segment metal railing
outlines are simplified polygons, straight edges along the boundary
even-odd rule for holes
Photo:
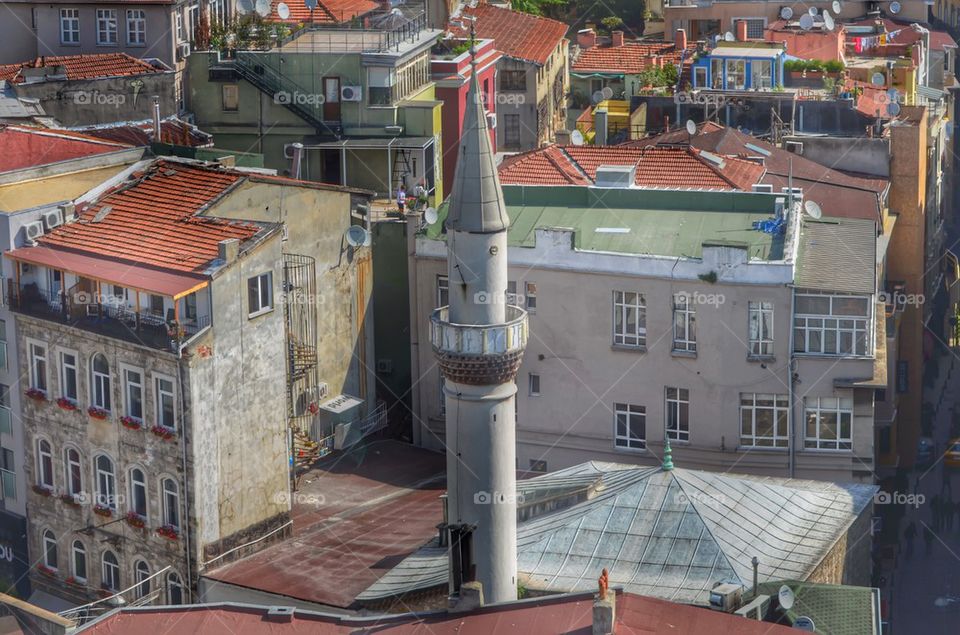
[[[442,307],[434,311],[431,316],[431,343],[436,351],[460,355],[475,356],[510,353],[523,350],[526,346],[528,334],[528,325],[527,312],[516,306],[506,305],[506,323],[493,325],[467,325],[448,322],[449,307]]]

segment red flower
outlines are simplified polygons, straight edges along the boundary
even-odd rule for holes
[[[53,492],[52,488],[48,486],[40,484],[34,484],[32,489],[36,493],[42,496],[47,497],[51,496]]]
[[[136,512],[134,511],[129,511],[126,516],[126,520],[129,525],[135,528],[140,529],[145,526],[145,519]]]
[[[113,510],[109,507],[105,505],[99,503],[95,505],[93,511],[98,515],[106,517],[113,517]]]
[[[78,409],[77,405],[73,400],[66,397],[61,397],[57,399],[57,405],[62,409],[68,411],[75,411]]]
[[[108,417],[109,413],[104,409],[91,405],[88,409],[88,415],[93,418],[101,420],[104,420]]]
[[[174,439],[176,435],[175,431],[168,428],[159,424],[156,424],[151,428],[151,432],[156,436],[164,440],[169,440]]]
[[[32,387],[25,391],[25,395],[31,399],[38,401],[46,401],[46,392],[37,388]]]
[[[156,533],[170,540],[179,540],[179,530],[175,527],[171,525],[164,525],[156,528]]]
[[[37,570],[41,573],[48,576],[56,576],[56,572],[52,569],[43,564],[37,564]]]
[[[121,423],[126,427],[133,430],[138,430],[142,427],[142,423],[139,419],[129,416],[123,416],[121,419]]]

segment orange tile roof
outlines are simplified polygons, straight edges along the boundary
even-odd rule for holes
[[[44,56],[20,63],[0,66],[0,79],[16,83],[22,83],[21,70],[29,68],[51,68],[64,65],[68,80],[78,80],[120,76],[127,76],[163,72],[165,70],[156,67],[145,61],[133,57],[125,53],[88,54],[67,56]]]
[[[683,189],[748,190],[762,179],[765,169],[757,163],[736,157],[724,157],[722,167],[709,160],[700,150],[684,146],[635,148],[620,146],[549,146],[504,160],[498,175],[502,184],[555,185],[588,185],[593,183],[600,165],[636,165],[635,185],[645,187]]]
[[[670,42],[626,42],[621,46],[597,46],[583,50],[571,66],[571,70],[577,72],[638,73],[648,68],[655,63],[655,58],[663,58],[665,63],[678,64],[681,56],[674,43]]]
[[[29,168],[93,155],[119,151],[131,147],[127,144],[105,140],[75,132],[24,126],[0,125],[0,173],[9,171]]]
[[[506,56],[543,65],[564,38],[569,28],[565,23],[550,19],[510,10],[484,3],[472,8],[467,6],[462,8],[462,15],[475,18],[475,29],[477,37],[494,39],[496,48]],[[464,37],[469,36],[469,24],[459,26],[451,24],[449,29],[455,36]]]
[[[380,5],[373,0],[324,0],[318,2],[316,7],[313,11],[312,19],[313,23],[330,24],[337,24],[347,22],[356,17],[364,15],[378,9]],[[311,23],[311,13],[303,0],[271,0],[271,13],[268,20],[289,23]],[[282,1],[288,6],[291,15],[285,20],[281,20],[277,14],[277,6]]]

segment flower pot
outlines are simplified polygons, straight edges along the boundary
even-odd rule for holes
[[[32,488],[35,493],[42,496],[46,497],[50,497],[53,493],[52,489],[44,485],[34,484]]]
[[[113,516],[113,510],[110,508],[100,504],[98,504],[93,508],[94,513],[100,516],[109,518]]]
[[[57,405],[62,409],[66,411],[74,411],[78,410],[77,404],[72,400],[65,397],[57,398]]]
[[[135,418],[128,416],[123,416],[121,420],[122,425],[127,428],[133,430],[138,430],[142,428],[142,422]]]
[[[160,425],[154,425],[151,429],[151,431],[154,435],[163,440],[173,440],[176,436],[176,432],[165,427]]]
[[[42,390],[35,388],[30,388],[25,391],[25,395],[29,398],[35,401],[39,402],[46,401],[46,392]]]
[[[135,512],[130,511],[126,516],[126,520],[127,524],[136,529],[143,529],[146,524],[146,520],[141,516]]]
[[[99,420],[106,420],[109,414],[106,410],[95,406],[90,406],[87,411],[90,417]]]

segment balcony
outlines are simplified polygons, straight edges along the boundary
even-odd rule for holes
[[[518,307],[507,305],[506,310],[506,323],[493,325],[467,325],[448,322],[449,307],[441,307],[431,314],[431,343],[445,377],[454,382],[477,385],[490,385],[512,381],[519,367],[528,340],[528,319],[526,311]]]
[[[175,321],[172,315],[165,316],[148,310],[138,312],[116,303],[97,303],[92,295],[66,292],[51,293],[41,289],[34,283],[18,285],[10,281],[7,295],[9,308],[14,311],[25,315],[57,322],[93,333],[160,350],[175,351],[181,343],[210,324],[209,316],[200,316],[196,319],[187,321]]]

